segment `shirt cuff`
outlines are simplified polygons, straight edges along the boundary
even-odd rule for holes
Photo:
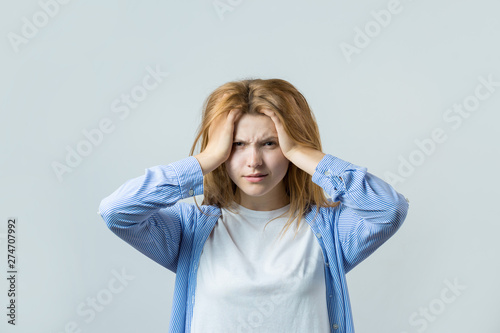
[[[179,181],[180,191],[181,198],[183,199],[194,196],[203,194],[203,173],[200,165],[197,159],[193,155],[188,157],[180,160],[169,164],[174,170],[177,176]]]
[[[343,173],[348,169],[360,168],[350,163],[330,154],[326,154],[318,164],[312,177],[312,181],[324,189],[332,198],[333,202],[339,201],[340,196],[346,191],[346,186],[340,176]]]

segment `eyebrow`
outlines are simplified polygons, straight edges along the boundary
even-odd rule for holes
[[[277,141],[278,139],[277,137],[273,136],[269,137],[263,139],[258,142],[262,143],[263,142],[267,142],[272,140]],[[247,141],[243,140],[241,140],[236,138],[232,141],[239,142],[248,143]]]

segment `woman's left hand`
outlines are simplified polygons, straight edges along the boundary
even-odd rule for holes
[[[262,109],[261,112],[272,119],[275,125],[278,136],[279,145],[284,156],[299,168],[310,174],[311,176],[314,174],[316,167],[325,155],[324,153],[316,149],[302,146],[293,141],[286,132],[280,120],[276,115],[274,111],[266,109]]]
[[[275,125],[278,136],[279,145],[282,151],[283,155],[289,159],[293,152],[299,149],[301,147],[293,141],[287,133],[280,120],[277,116],[274,111],[267,109],[261,109],[261,112],[272,119]]]

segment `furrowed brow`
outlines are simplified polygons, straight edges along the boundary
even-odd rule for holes
[[[260,143],[264,142],[273,141],[277,141],[278,139],[277,137],[273,136],[265,138],[261,140],[260,139]],[[234,141],[239,142],[248,143],[247,141],[238,139],[239,138],[235,138]]]

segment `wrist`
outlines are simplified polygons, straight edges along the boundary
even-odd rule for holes
[[[194,156],[198,161],[202,170],[204,176],[214,170],[221,164],[220,159],[215,158],[202,152]]]
[[[291,161],[295,165],[312,176],[314,173],[317,166],[326,154],[316,149],[307,147],[299,147],[288,153],[285,157]]]

